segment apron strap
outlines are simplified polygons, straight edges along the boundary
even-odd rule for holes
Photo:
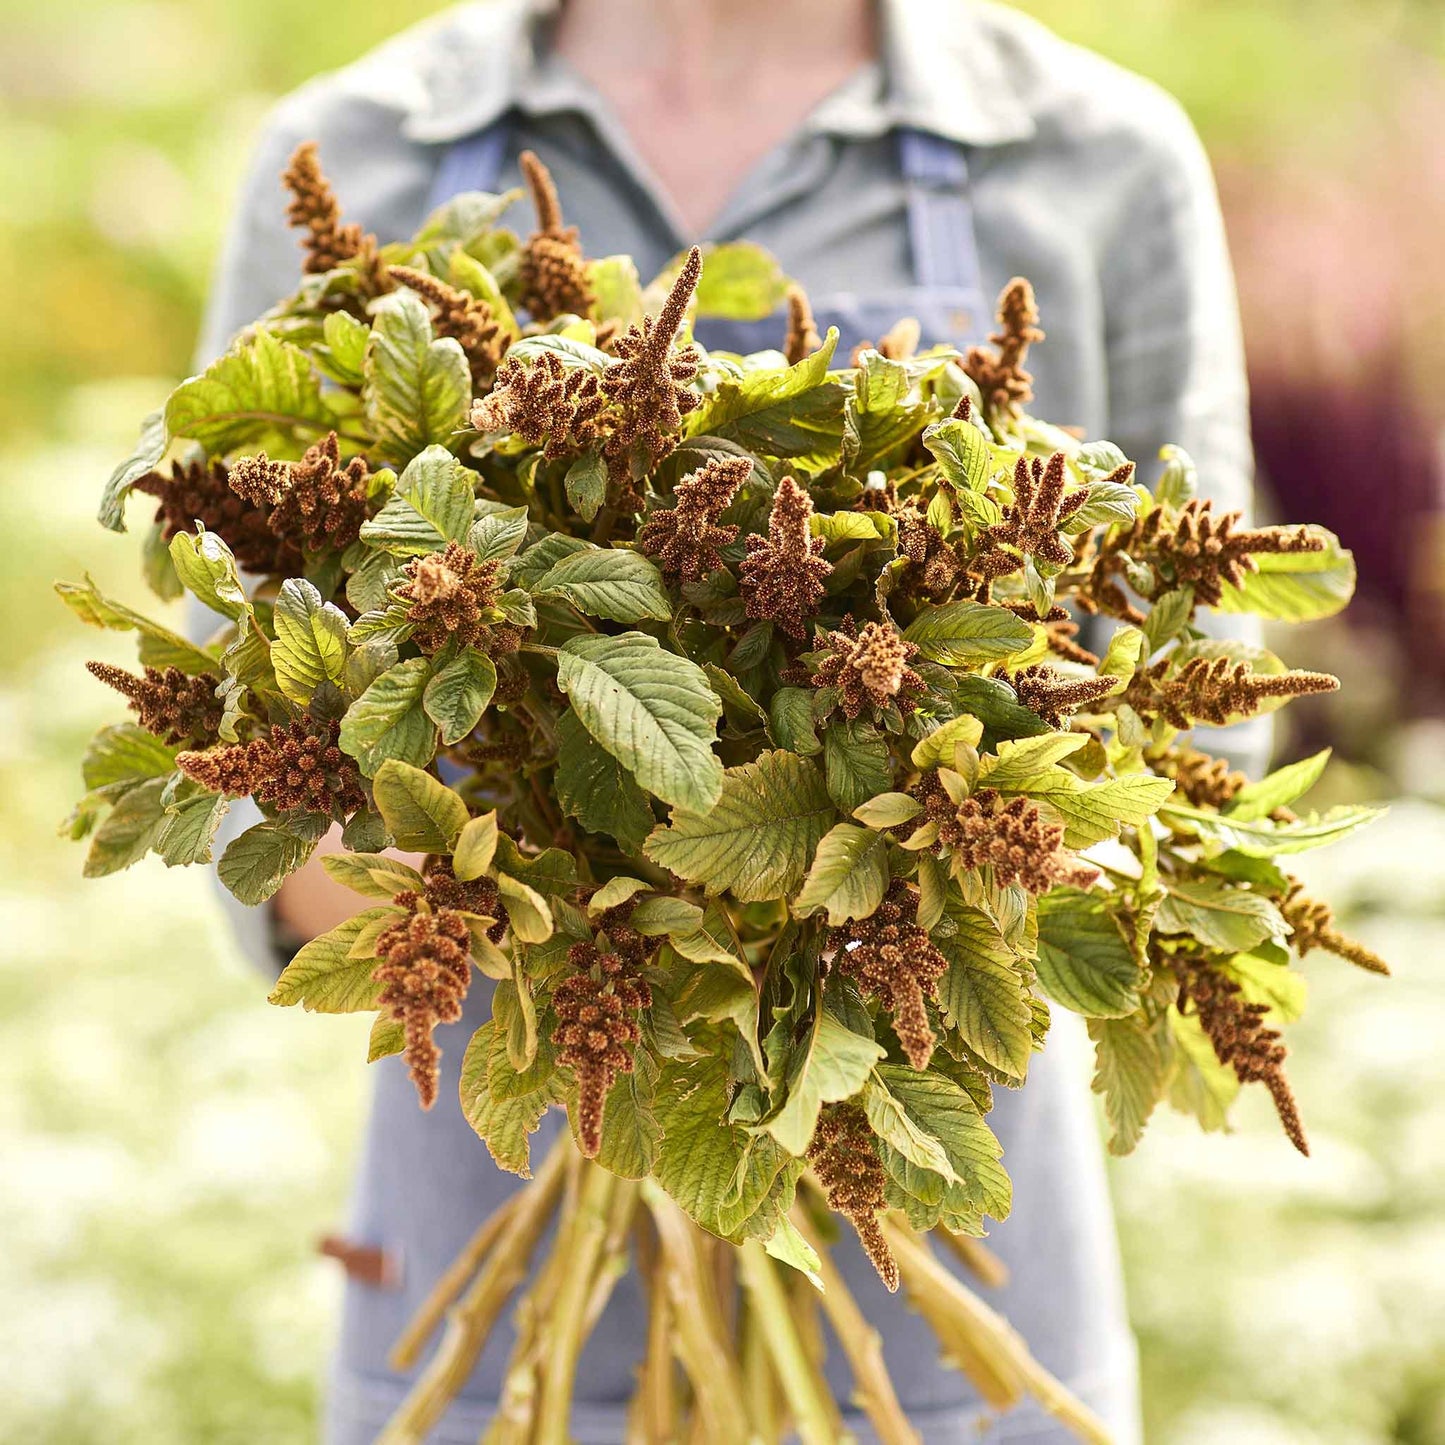
[[[982,277],[974,225],[967,159],[963,147],[930,132],[903,128],[897,133],[900,169],[906,186],[909,231],[917,285],[922,287],[974,292],[982,296]]]
[[[445,150],[431,186],[428,211],[433,211],[465,191],[495,192],[500,177],[512,128],[508,117],[502,116],[483,130],[457,140]]]

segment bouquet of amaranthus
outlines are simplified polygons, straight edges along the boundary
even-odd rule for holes
[[[208,862],[228,799],[251,796],[264,817],[224,848],[218,875],[243,903],[262,904],[336,826],[345,846],[324,867],[359,894],[357,915],[299,950],[271,999],[324,1012],[374,1011],[370,1057],[404,1052],[424,1108],[437,1096],[436,1024],[456,1021],[476,970],[495,982],[491,1017],[467,1048],[459,1106],[502,1168],[529,1173],[528,1136],[555,1105],[572,1125],[530,1185],[489,1222],[397,1348],[410,1362],[455,1296],[447,1333],[387,1438],[420,1440],[459,1387],[554,1213],[558,1244],[532,1280],[496,1439],[564,1442],[575,1359],[623,1258],[636,1248],[655,1313],[636,1404],[639,1439],[832,1439],[837,1417],[812,1348],[811,1312],[827,1312],[881,1438],[911,1440],[873,1335],[827,1255],[834,1214],[847,1219],[890,1288],[902,1285],[994,1405],[1032,1393],[1091,1439],[1101,1428],[927,1247],[931,1235],[986,1271],[985,1221],[1008,1211],[1009,1187],[987,1119],[993,1089],[1022,1087],[1055,1005],[1087,1016],[1114,1150],[1129,1150],[1161,1099],[1217,1122],[1242,1083],[1268,1089],[1289,1139],[1306,1149],[1277,1027],[1300,1003],[1292,957],[1319,947],[1383,973],[1279,863],[1365,822],[1367,810],[1296,815],[1323,755],[1251,782],[1189,743],[1194,724],[1226,725],[1337,684],[1251,645],[1210,639],[1197,620],[1204,608],[1300,621],[1338,611],[1354,583],[1350,555],[1316,526],[1254,528],[1198,499],[1191,461],[1174,450],[1152,495],[1119,451],[1030,418],[1026,352],[1041,336],[1027,283],[1008,287],[991,347],[919,350],[907,325],[844,363],[794,287],[779,352],[709,355],[689,339],[694,314],[769,312],[786,294],[774,263],[749,247],[690,253],[646,288],[628,258],[584,259],[540,165],[524,157],[539,224],[525,241],[498,224],[511,196],[464,195],[433,215],[412,242],[383,246],[342,219],[312,147],[302,147],[285,176],[307,258],[302,286],[170,397],[106,488],[100,520],[117,529],[130,491],[158,504],[145,547],[146,580],[166,600],[188,591],[214,614],[215,636],[196,642],[83,584],[59,589],[84,622],[139,633],[141,672],[91,664],[136,715],[95,736],[71,832],[91,837],[87,873],[112,873],[155,851],[169,864]]]

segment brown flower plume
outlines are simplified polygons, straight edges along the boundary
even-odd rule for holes
[[[370,471],[364,459],[358,456],[341,466],[339,437],[333,432],[307,450],[301,461],[290,467],[289,484],[270,514],[269,525],[278,538],[308,553],[345,550],[356,541],[373,508],[369,496]]]
[[[1074,548],[1060,533],[1064,525],[1082,507],[1089,493],[1081,487],[1065,498],[1066,460],[1063,453],[1054,453],[1046,463],[1039,457],[1021,456],[1016,463],[1014,478],[1014,501],[1003,509],[1001,520],[981,531],[978,552],[969,565],[971,570],[989,580],[1020,570],[1026,557],[1061,568],[1073,561]]]
[[[375,271],[377,246],[375,237],[364,232],[360,225],[342,223],[340,206],[330,182],[321,171],[317,143],[308,141],[298,146],[282,176],[282,182],[292,197],[286,217],[292,226],[307,232],[301,242],[306,254],[304,269],[308,274],[322,274],[360,256]]]
[[[869,621],[860,630],[850,616],[844,619],[840,630],[829,631],[824,646],[824,654],[810,680],[815,688],[835,688],[838,692],[838,704],[847,718],[856,719],[864,709],[881,710],[893,702],[904,716],[914,711],[926,686],[922,677],[907,664],[919,652],[916,645],[906,641],[890,624]]]
[[[451,286],[431,274],[408,267],[394,266],[389,268],[389,276],[431,304],[436,334],[457,340],[466,356],[474,383],[478,385],[496,372],[506,346],[506,339],[490,305],[466,291]]]
[[[1251,662],[1231,660],[1228,656],[1191,658],[1175,671],[1172,658],[1167,656],[1150,667],[1136,672],[1125,694],[1126,701],[1143,717],[1161,716],[1170,726],[1186,731],[1196,722],[1219,726],[1254,715],[1269,700],[1338,691],[1340,681],[1331,675],[1306,671],[1288,671],[1277,674],[1255,674]]]
[[[1175,782],[1178,794],[1192,806],[1220,809],[1227,805],[1248,781],[1244,773],[1230,769],[1227,759],[1217,758],[1192,748],[1185,747],[1170,750],[1154,765],[1156,770]]]
[[[422,870],[426,881],[424,891],[406,890],[395,895],[393,901],[399,907],[414,909],[421,898],[435,911],[447,910],[494,918],[495,922],[488,930],[488,937],[495,943],[500,943],[510,921],[495,880],[485,875],[469,881],[457,880],[450,859],[443,855],[428,855],[423,864]]]
[[[180,531],[191,531],[197,521],[221,538],[231,550],[241,568],[249,572],[284,576],[299,575],[303,561],[298,550],[279,541],[270,526],[270,505],[256,505],[232,489],[230,469],[220,461],[173,465],[171,475],[153,471],[137,481],[134,489],[156,498],[160,502],[154,517],[167,543]]]
[[[552,1036],[559,1063],[573,1069],[577,1083],[578,1097],[576,1125],[581,1152],[592,1159],[600,1151],[605,1100],[618,1074],[633,1072],[635,1047],[642,1035],[637,1015],[651,1003],[651,990],[634,959],[617,952],[601,952],[592,942],[581,942],[569,949],[569,960],[576,972],[561,981],[552,992],[552,1005],[558,1021]]]
[[[1076,639],[1080,631],[1079,625],[1073,621],[1065,608],[1055,605],[1041,616],[1032,602],[1005,601],[1000,604],[1025,621],[1044,625],[1049,650],[1065,660],[1091,667],[1097,666],[1101,660],[1097,655],[1078,644]]]
[[[810,524],[813,508],[810,496],[789,476],[778,487],[770,513],[767,537],[748,536],[747,555],[741,567],[740,590],[748,617],[773,621],[782,631],[799,638],[806,635],[806,623],[814,614],[825,591],[824,580],[833,569],[822,556],[824,541],[811,535]]]
[[[864,1111],[852,1102],[824,1106],[808,1149],[808,1160],[824,1191],[830,1208],[849,1219],[876,1271],[890,1292],[896,1292],[900,1282],[899,1269],[878,1223],[878,1215],[887,1208],[885,1190],[887,1177]]]
[[[582,252],[577,227],[564,225],[559,198],[549,170],[531,150],[523,151],[518,161],[536,212],[537,228],[527,241],[522,254],[520,271],[521,303],[535,322],[545,323],[564,313],[587,317],[596,300]]]
[[[1232,1069],[1241,1083],[1262,1082],[1269,1090],[1286,1135],[1302,1155],[1310,1152],[1293,1095],[1282,1068],[1288,1053],[1278,1032],[1266,1026],[1267,1005],[1244,1003],[1239,984],[1222,973],[1207,958],[1181,954],[1175,956],[1180,985],[1179,1012],[1186,1013],[1191,1003],[1220,1063]]]
[[[125,696],[141,727],[169,745],[185,742],[206,743],[215,738],[223,713],[223,704],[215,694],[222,680],[209,673],[188,676],[175,667],[160,669],[145,667],[140,677],[107,663],[90,661],[86,665],[91,674]]]
[[[408,604],[407,619],[412,627],[412,639],[425,654],[432,655],[454,639],[463,647],[477,647],[493,643],[504,628],[489,622],[484,616],[500,595],[499,565],[495,560],[481,561],[470,548],[451,540],[443,550],[411,559],[402,568],[405,580],[393,587],[392,597]]]
[[[1134,522],[1131,527],[1108,537],[1099,550],[1080,598],[1084,606],[1137,624],[1144,619],[1117,581],[1131,562],[1152,565],[1157,583],[1142,594],[1150,602],[1166,590],[1191,586],[1197,604],[1218,608],[1226,585],[1240,587],[1248,573],[1259,571],[1256,556],[1324,551],[1325,540],[1302,526],[1243,529],[1240,525],[1243,514],[1235,510],[1215,516],[1212,502],[1193,499],[1176,513],[1159,506]]]
[[[902,880],[894,879],[874,914],[831,930],[830,943],[835,950],[833,965],[842,976],[854,980],[865,994],[877,1001],[892,1017],[894,1030],[912,1067],[921,1071],[927,1067],[937,1042],[928,1018],[926,1000],[936,996],[937,981],[947,969],[947,960],[933,944],[926,930],[917,924],[918,895]]]
[[[820,348],[821,338],[817,330],[807,292],[799,285],[793,282],[786,288],[787,326],[783,348],[783,353],[789,365],[795,365]]]
[[[657,318],[645,317],[640,326],[634,324],[612,344],[616,359],[602,375],[601,388],[616,409],[615,427],[604,448],[615,478],[623,475],[635,450],[640,452],[645,469],[653,468],[671,451],[684,417],[700,403],[700,396],[689,387],[699,368],[699,352],[691,343],[678,348],[674,346],[702,271],[701,251],[695,246],[689,253]]]
[[[442,908],[436,911],[416,911],[385,929],[375,944],[378,960],[371,977],[381,986],[377,1004],[404,1027],[405,1056],[422,1108],[431,1109],[438,1094],[440,1050],[434,1038],[435,1027],[460,1020],[471,973],[471,936],[466,920],[457,912]]]
[[[898,553],[909,562],[898,588],[904,595],[918,595],[935,602],[945,600],[958,584],[964,569],[956,551],[913,503],[906,503],[890,509],[898,527]]]
[[[512,432],[530,445],[543,447],[544,459],[553,460],[585,451],[603,437],[605,400],[596,375],[582,367],[566,367],[554,353],[548,351],[529,364],[511,355],[503,361],[490,394],[474,403],[469,423],[481,433]]]
[[[304,717],[294,722],[273,724],[266,735],[247,742],[178,754],[177,768],[204,787],[231,796],[253,795],[259,803],[281,811],[305,810],[343,819],[365,805],[366,799],[358,764],[339,748],[340,722]]]
[[[1018,883],[1038,897],[1061,885],[1089,889],[1100,873],[1063,847],[1063,823],[1049,820],[1035,803],[1022,795],[1005,801],[996,789],[984,787],[955,806],[934,772],[929,772],[915,790],[924,806],[924,820],[938,822],[940,843],[950,850],[956,863],[969,871],[991,867],[999,887]]]
[[[1038,328],[1039,314],[1031,284],[1024,278],[1013,278],[1000,295],[997,312],[998,330],[988,337],[992,347],[971,347],[966,354],[964,369],[977,385],[987,410],[994,415],[1009,420],[1015,419],[1032,398],[1032,375],[1023,367],[1030,347],[1044,340],[1044,333]]]
[[[651,512],[636,535],[637,550],[657,561],[666,578],[674,582],[697,582],[723,565],[720,550],[734,541],[739,528],[717,522],[753,469],[750,457],[720,457],[711,459],[680,482],[676,488],[674,508]]]
[[[1346,960],[1369,972],[1387,976],[1390,972],[1388,964],[1372,951],[1341,933],[1335,926],[1333,911],[1326,902],[1310,897],[1301,880],[1292,878],[1281,908],[1284,918],[1294,931],[1290,943],[1300,957],[1317,948]]]
[[[1065,729],[1067,716],[1076,710],[1111,694],[1119,684],[1113,677],[1069,678],[1046,665],[1036,664],[1021,669],[1008,678],[1021,704],[1031,710],[1054,730]]]

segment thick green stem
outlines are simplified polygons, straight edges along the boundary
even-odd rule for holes
[[[835,1445],[841,1436],[835,1431],[830,1394],[796,1328],[783,1286],[760,1241],[749,1239],[739,1249],[742,1282],[751,1297],[757,1319],[770,1347],[772,1359],[803,1445]]]

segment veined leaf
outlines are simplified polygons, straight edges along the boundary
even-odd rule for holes
[[[905,639],[916,644],[924,657],[947,666],[974,667],[1006,658],[1021,652],[1031,644],[1035,633],[1029,624],[1005,609],[969,601],[959,601],[923,609],[905,631]]]
[[[761,320],[771,316],[782,304],[786,286],[786,278],[776,258],[765,249],[751,242],[741,241],[716,244],[705,248],[703,269],[696,291],[696,314],[700,317],[716,317],[733,320]],[[664,275],[671,275],[682,265],[679,258]]]
[[[435,338],[427,306],[412,292],[402,287],[376,303],[364,365],[363,401],[378,459],[402,466],[434,444],[449,442],[463,426],[471,391],[470,368],[459,343],[450,337]]]
[[[492,811],[468,820],[461,829],[454,846],[453,859],[453,870],[458,879],[465,882],[480,878],[491,865],[498,845],[499,830],[496,812]]]
[[[565,815],[576,818],[588,832],[609,834],[630,851],[639,850],[656,821],[645,794],[629,772],[596,741],[570,709],[562,714],[558,723],[558,766],[555,779],[558,801]]]
[[[82,778],[87,789],[102,788],[115,783],[141,781],[148,778],[167,777],[174,771],[177,749],[169,746],[134,723],[110,724],[97,732],[87,747],[82,764]]]
[[[1016,965],[1015,956],[990,918],[981,911],[949,898],[944,911],[945,926],[933,930],[932,941],[948,961],[948,968],[938,986],[938,996],[947,1020],[970,1048],[989,1064],[1013,1078],[1024,1078],[1032,1052],[1028,990]]]
[[[413,658],[396,664],[380,675],[348,709],[341,723],[340,744],[343,750],[356,759],[365,775],[375,774],[390,758],[420,766],[427,764],[435,754],[437,728],[425,711],[424,700],[432,665],[427,658]]]
[[[262,822],[242,833],[229,844],[216,867],[221,882],[241,903],[253,906],[270,899],[285,879],[308,859],[316,844],[316,836],[303,836],[281,820]]]
[[[821,839],[804,885],[792,907],[799,918],[826,910],[830,926],[869,916],[881,902],[889,884],[887,837],[868,828],[839,822]]]
[[[532,586],[533,593],[559,595],[585,614],[621,623],[632,623],[648,619],[669,620],[673,613],[659,572],[650,560],[629,549],[598,549],[571,553],[559,560]]]
[[[1106,1115],[1110,1124],[1109,1153],[1125,1156],[1135,1148],[1154,1109],[1165,1093],[1169,1065],[1165,1050],[1167,1036],[1135,1015],[1114,1019],[1090,1019],[1088,1029],[1095,1046],[1096,1066],[1092,1088],[1103,1096]]]
[[[283,582],[275,604],[273,619],[276,637],[270,653],[279,689],[291,700],[305,705],[323,682],[342,683],[347,644],[346,637],[349,624],[345,614],[332,604],[324,602],[318,590],[306,580],[293,578]]]
[[[396,893],[409,890],[424,891],[426,881],[419,872],[399,860],[383,854],[341,852],[324,855],[321,860],[323,868],[333,880],[363,895],[389,901]]]
[[[885,1056],[885,1050],[874,1041],[851,1031],[825,1008],[818,1007],[812,1035],[793,1051],[784,1085],[784,1102],[781,1109],[761,1125],[789,1154],[802,1157],[812,1137],[822,1105],[851,1098],[862,1090],[875,1064]]]
[[[462,541],[473,520],[475,475],[442,446],[431,446],[423,450],[410,461],[380,513],[362,525],[361,538],[392,553],[420,554],[438,550],[448,541]]]
[[[60,582],[55,584],[56,592],[75,615],[88,625],[115,631],[138,631],[141,636],[139,655],[142,664],[162,668],[174,666],[191,675],[217,670],[217,660],[173,631],[101,593],[88,574],[83,584]]]
[[[200,789],[170,804],[154,845],[168,867],[211,862],[214,835],[229,806],[224,796]]]
[[[1305,530],[1326,544],[1320,552],[1254,554],[1258,571],[1246,573],[1240,586],[1224,585],[1219,611],[1251,614],[1287,622],[1313,621],[1334,615],[1343,609],[1354,593],[1356,570],[1352,553],[1342,547],[1336,537],[1321,526],[1309,526]]]
[[[1386,808],[1338,806],[1321,815],[1310,815],[1292,822],[1274,823],[1267,819],[1242,820],[1171,802],[1161,809],[1161,816],[1170,822],[1183,824],[1203,839],[1251,857],[1266,858],[1303,852],[1331,843],[1384,815]]]
[[[87,878],[104,876],[123,870],[143,858],[155,843],[164,824],[166,815],[163,794],[170,779],[158,777],[138,783],[118,799],[92,840],[83,871]]]
[[[997,469],[989,442],[980,428],[971,421],[952,419],[928,427],[923,434],[923,443],[935,458],[944,477],[956,489],[975,492],[983,492],[993,472]]]
[[[391,758],[382,763],[375,776],[373,786],[377,805],[397,846],[405,850],[448,854],[468,819],[467,806],[455,792],[421,769]]]
[[[1284,944],[1290,931],[1277,906],[1264,895],[1230,887],[1224,879],[1212,877],[1195,881],[1171,880],[1164,881],[1165,896],[1155,916],[1154,929],[1163,934],[1187,934],[1208,948],[1231,953],[1244,952],[1267,940]]]
[[[887,740],[881,732],[871,724],[860,719],[853,721],[835,721],[824,732],[824,759],[827,790],[840,811],[849,814],[872,798],[891,789],[893,781]]]
[[[1274,810],[1291,805],[1310,790],[1322,774],[1331,756],[1331,749],[1326,748],[1312,756],[1277,769],[1258,781],[1247,784],[1231,799],[1225,810],[1232,821],[1247,822],[1268,817]]]
[[[1129,946],[1102,898],[1073,889],[1061,889],[1038,900],[1039,945],[1036,966],[1039,983],[1051,999],[1088,1017],[1120,1017],[1133,1013],[1139,1006],[1140,971]]]
[[[422,696],[424,711],[440,730],[442,744],[449,746],[458,743],[472,732],[495,693],[497,678],[495,665],[489,656],[472,648],[468,648],[428,678]]]
[[[384,921],[401,919],[405,915],[397,908],[381,907],[364,910],[304,946],[282,972],[268,1000],[284,1007],[299,1003],[308,1011],[336,1014],[375,1010],[380,987],[371,977],[377,962],[376,957],[352,957],[358,939]]]
[[[494,1037],[497,1025],[490,1020],[475,1032],[464,1055],[460,1084],[461,1107],[466,1120],[484,1142],[497,1165],[524,1178],[531,1178],[528,1137],[536,1131],[550,1104],[560,1100],[551,1078],[526,1092],[498,1097],[491,1087],[490,1076],[495,1060]]]
[[[822,778],[812,763],[785,751],[764,752],[755,762],[727,770],[717,802],[707,813],[675,812],[670,825],[652,832],[644,850],[649,858],[682,877],[704,884],[711,893],[729,890],[739,902],[762,901],[790,894],[804,877],[817,846],[836,815]]]
[[[558,685],[568,694],[577,717],[595,739],[633,775],[644,790],[680,809],[704,812],[719,800],[723,781],[722,766],[712,749],[721,705],[701,669],[687,659],[663,649],[655,639],[637,632],[613,637],[592,635],[569,639],[558,656]]]
[[[169,440],[163,408],[150,413],[143,421],[138,441],[133,454],[118,466],[107,481],[98,512],[98,521],[112,531],[124,531],[124,503],[135,483],[158,466],[165,454]]]
[[[1138,827],[1159,810],[1174,791],[1172,780],[1146,773],[1127,774],[1092,785],[1057,767],[1046,774],[1012,790],[1046,802],[1058,812],[1065,822],[1064,846],[1073,849],[1086,848],[1118,834],[1122,825]],[[998,786],[990,779],[989,786]]]

